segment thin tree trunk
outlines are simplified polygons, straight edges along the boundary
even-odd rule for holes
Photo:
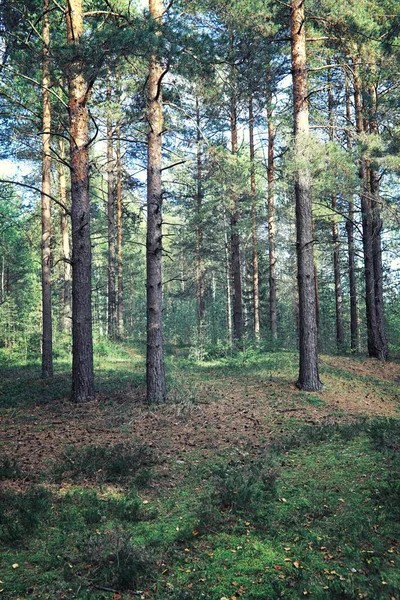
[[[148,109],[147,113],[148,127],[147,208],[147,360],[146,364],[147,374],[147,400],[148,404],[162,403],[166,398],[166,391],[162,311],[162,200],[163,200],[161,178],[163,117],[161,79],[164,71],[155,54],[151,57],[148,80]],[[149,0],[149,8],[151,16],[160,26],[163,12],[162,0]]]
[[[372,245],[374,272],[374,288],[376,319],[376,331],[375,336],[376,344],[374,356],[383,361],[387,360],[388,348],[384,322],[383,276],[382,249],[381,233],[383,224],[380,214],[379,183],[380,180],[378,171],[372,165],[370,168],[370,185],[371,201],[372,223]],[[369,90],[370,102],[370,120],[369,133],[373,135],[378,135],[377,112],[377,91],[375,86],[371,86]]]
[[[124,335],[124,312],[123,289],[123,242],[122,219],[123,212],[122,209],[122,174],[121,151],[121,127],[119,117],[118,119],[116,129],[116,193],[117,215],[117,272],[118,280],[117,303],[117,319],[118,335],[119,339],[122,339]]]
[[[114,172],[115,166],[113,146],[113,126],[111,116],[111,83],[109,80],[107,88],[107,190],[108,239],[108,267],[107,271],[108,277],[108,337],[114,340],[116,336],[117,316],[116,312],[117,308],[116,287],[116,252],[115,203]]]
[[[52,336],[52,314],[51,291],[51,252],[50,248],[51,234],[51,206],[50,202],[51,182],[51,157],[50,152],[51,130],[50,79],[50,58],[49,54],[50,38],[49,7],[49,0],[43,0],[43,21],[42,36],[43,44],[42,67],[42,183],[41,205],[42,220],[42,242],[41,246],[42,260],[42,378],[53,377]]]
[[[349,278],[350,306],[350,324],[351,346],[351,350],[355,352],[359,350],[358,306],[356,271],[355,249],[354,240],[354,223],[355,213],[353,196],[349,201],[349,217],[346,223],[346,229],[348,241],[348,256]],[[347,134],[347,149],[350,154],[352,146],[350,131],[351,123],[351,110],[350,95],[347,74],[346,77],[345,88],[346,104]]]
[[[311,186],[311,175],[308,167],[304,165],[297,168],[295,175],[295,182],[298,278],[299,302],[299,333],[300,367],[297,385],[301,390],[312,391],[321,389],[318,367],[318,347],[317,314],[314,271],[312,217]],[[304,0],[291,0],[291,45],[293,89],[295,150],[298,160],[307,152],[309,132],[308,101],[304,8]]]
[[[235,190],[232,190],[231,197],[232,204],[231,217],[231,266],[233,301],[233,342],[240,347],[242,342],[243,332],[242,286],[241,282],[240,261],[240,236],[238,228],[240,215],[239,204],[239,199]],[[232,155],[236,156],[238,148],[237,133],[237,123],[236,100],[232,91],[231,104],[231,149]]]
[[[254,130],[254,121],[253,98],[254,97],[250,96],[249,103],[249,134],[250,156],[250,179],[251,201],[251,223],[252,245],[252,264],[253,292],[254,327],[254,334],[256,339],[259,339],[260,335],[259,300],[259,273],[258,250],[257,217],[256,192],[255,163]]]
[[[72,297],[72,269],[70,255],[70,247],[68,221],[68,217],[64,209],[60,207],[61,252],[61,258],[63,262],[63,277],[62,296],[61,319],[61,329],[66,333],[70,333],[72,325],[71,319]],[[61,161],[57,161],[57,165],[59,188],[59,194],[60,202],[63,206],[67,206],[67,187],[65,170],[65,166]],[[64,138],[60,137],[58,145],[59,147],[59,155],[61,160],[65,160],[65,143]]]
[[[272,99],[269,91],[267,103],[268,137],[268,162],[267,166],[268,196],[267,200],[268,208],[268,230],[269,252],[269,305],[270,329],[273,339],[277,340],[277,295],[276,272],[275,219],[275,203],[274,180],[274,157],[275,135],[271,104]]]
[[[230,265],[229,256],[228,241],[228,237],[225,228],[225,265],[226,287],[226,322],[227,326],[228,342],[231,346],[233,341],[232,320],[232,315],[231,292]]]
[[[337,202],[336,193],[331,193],[331,204],[333,212],[332,223],[333,262],[334,266],[335,301],[336,323],[336,341],[338,350],[343,350],[344,344],[343,306],[343,298],[341,281],[340,260],[340,250],[339,229],[337,221]],[[328,69],[328,97],[329,127],[329,137],[332,142],[334,138],[334,128],[334,102],[330,69]]]
[[[71,186],[72,252],[72,351],[73,355],[72,372],[72,399],[76,402],[84,402],[94,398],[93,346],[92,333],[91,282],[91,260],[88,149],[88,116],[87,101],[91,90],[84,76],[84,67],[79,50],[83,31],[82,0],[67,0],[66,9],[67,36],[68,44],[75,51],[68,70],[70,144]]]
[[[196,95],[196,122],[197,130],[196,134],[197,152],[196,197],[196,287],[197,311],[197,327],[198,335],[200,336],[203,328],[205,316],[205,271],[203,245],[203,239],[204,235],[202,221],[203,188],[202,183],[202,154],[201,143],[200,120],[200,111],[198,98]]]
[[[376,317],[375,294],[375,283],[373,254],[372,233],[372,217],[370,185],[368,164],[364,157],[360,159],[360,176],[362,181],[361,198],[361,202],[364,260],[365,294],[366,308],[368,352],[371,357],[377,357],[378,352],[376,340],[377,324]],[[366,123],[363,112],[362,99],[362,92],[361,81],[357,63],[353,60],[353,64],[354,76],[353,80],[355,112],[356,118],[356,130],[358,135],[361,135],[364,131]]]

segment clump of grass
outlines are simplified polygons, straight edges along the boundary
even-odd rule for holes
[[[51,510],[52,495],[42,487],[35,487],[24,493],[19,493],[5,492],[0,495],[0,540],[13,547],[18,546],[26,538],[30,536],[37,530]]]
[[[399,451],[400,449],[400,419],[389,418],[387,419],[376,419],[371,422],[368,431],[370,437],[374,447],[377,450],[385,452]]]
[[[263,460],[250,463],[236,462],[229,463],[227,466],[220,466],[215,469],[212,477],[216,493],[221,509],[236,513],[244,512],[254,515],[260,512],[267,501],[275,497],[276,493],[276,488],[275,484],[277,476],[277,469]]]
[[[120,590],[136,589],[144,579],[149,577],[155,568],[155,559],[154,550],[147,546],[136,546],[129,535],[123,531],[112,531],[103,536],[95,535],[89,536],[83,544],[82,551],[85,558],[93,567],[92,575],[98,584],[104,586],[111,586]]]
[[[302,425],[297,428],[276,437],[271,445],[274,452],[285,452],[305,446],[309,444],[318,444],[331,441],[335,439],[341,439],[345,441],[350,441],[360,435],[368,429],[369,420],[363,418],[349,423],[330,423],[319,425]]]
[[[18,478],[21,474],[21,470],[15,458],[11,458],[6,456],[0,462],[0,480],[4,480],[8,479],[13,480]]]
[[[55,477],[59,482],[66,475],[74,479],[83,476],[87,478],[108,482],[114,482],[121,478],[131,478],[132,482],[139,487],[146,485],[151,476],[151,468],[156,462],[154,452],[150,446],[144,444],[134,448],[121,444],[117,444],[113,446],[89,446],[81,448],[69,447],[65,449],[65,461],[55,467]]]
[[[229,463],[215,466],[211,469],[210,480],[211,486],[202,496],[195,514],[194,528],[202,532],[216,532],[222,527],[228,517],[242,517],[246,520],[251,520],[263,527],[269,523],[272,515],[271,502],[276,496],[276,486],[277,470],[269,457],[268,459],[251,462],[233,461]]]

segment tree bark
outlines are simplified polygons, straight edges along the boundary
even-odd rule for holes
[[[117,215],[117,275],[118,279],[117,302],[117,316],[118,338],[122,339],[124,335],[124,314],[123,285],[123,233],[122,226],[123,222],[122,199],[122,173],[121,150],[121,127],[119,118],[118,117],[116,128],[116,193]]]
[[[251,202],[251,225],[252,247],[252,277],[253,288],[254,334],[255,338],[259,340],[260,334],[259,301],[259,272],[258,249],[257,216],[256,193],[255,162],[254,127],[253,97],[250,95],[249,104],[249,134],[250,156],[250,180]]]
[[[225,269],[226,287],[225,291],[226,293],[226,320],[227,330],[228,344],[231,346],[233,342],[232,319],[231,287],[230,270],[229,252],[228,245],[228,237],[225,229]]]
[[[88,112],[87,105],[90,89],[86,80],[84,67],[79,50],[83,31],[82,0],[67,0],[66,9],[67,39],[69,45],[75,52],[68,69],[69,116],[71,183],[72,256],[72,351],[73,355],[72,370],[72,399],[76,402],[84,402],[93,399],[95,394],[94,387],[91,296],[91,258],[88,148]]]
[[[117,308],[116,285],[116,248],[115,205],[115,197],[114,174],[115,166],[113,144],[113,125],[111,115],[111,82],[109,81],[107,87],[107,163],[107,200],[108,232],[108,266],[107,270],[108,278],[108,335],[110,339],[115,339],[117,332]]]
[[[61,318],[61,330],[65,333],[70,333],[72,326],[71,314],[72,302],[72,272],[70,252],[70,247],[68,221],[68,217],[64,209],[60,207],[61,252],[61,259],[63,262],[63,278],[62,295]],[[67,187],[65,170],[65,166],[61,161],[57,161],[57,166],[59,189],[59,195],[60,203],[66,207],[68,203],[67,198]],[[60,137],[58,145],[60,159],[65,161],[65,143],[64,138]]]
[[[333,261],[334,271],[335,299],[336,327],[336,342],[338,350],[342,351],[344,347],[343,303],[343,298],[341,281],[340,260],[340,250],[339,229],[337,221],[337,202],[336,193],[331,193],[331,206],[333,211],[332,224]],[[332,142],[334,138],[334,102],[331,77],[331,73],[328,68],[327,80],[328,86],[328,100],[329,126],[329,137]]]
[[[297,385],[301,390],[312,391],[320,390],[322,386],[319,378],[318,361],[318,341],[313,246],[311,187],[311,175],[307,166],[304,162],[304,155],[307,151],[309,132],[308,101],[304,8],[304,0],[291,0],[291,47],[293,88],[295,153],[298,164],[295,174],[296,228],[297,235],[296,239],[299,301],[299,335],[300,367]]]
[[[240,236],[238,226],[240,216],[239,199],[235,190],[233,189],[231,195],[232,208],[231,211],[231,268],[233,301],[233,342],[240,347],[242,343],[243,331],[242,283],[241,285],[240,258]],[[232,93],[231,100],[231,149],[232,155],[236,156],[238,147],[237,134],[237,116],[236,99],[233,91]]]
[[[268,133],[268,160],[267,169],[268,191],[267,203],[268,205],[268,230],[269,252],[269,305],[270,327],[271,334],[273,339],[277,340],[277,293],[276,270],[275,221],[275,203],[274,180],[274,160],[275,132],[271,104],[272,100],[270,91],[268,92],[267,107]]]
[[[380,214],[379,183],[380,179],[378,171],[370,164],[369,174],[370,180],[371,206],[372,218],[372,247],[374,271],[374,288],[376,319],[376,325],[377,329],[375,335],[376,344],[375,347],[376,352],[373,356],[383,361],[387,360],[388,352],[388,346],[384,322],[383,274],[381,233],[383,224]],[[369,133],[373,135],[378,135],[377,112],[377,90],[375,84],[369,88],[370,106],[370,114]]]
[[[196,289],[197,311],[197,328],[198,336],[202,334],[205,316],[205,270],[203,246],[203,240],[204,234],[203,230],[202,217],[203,193],[202,178],[202,156],[200,122],[200,110],[198,97],[196,95],[196,145],[197,143],[196,154],[197,169],[196,178],[196,268]]]
[[[359,349],[358,305],[355,252],[354,235],[354,222],[355,214],[353,197],[349,198],[349,210],[348,219],[346,222],[346,228],[348,243],[348,256],[349,278],[350,306],[350,324],[351,346],[351,350],[356,353]],[[350,95],[347,76],[346,74],[345,90],[346,104],[347,136],[347,148],[350,154],[352,147],[350,131],[351,123],[351,108]]]
[[[365,291],[366,309],[368,350],[369,356],[385,361],[387,357],[387,344],[384,327],[383,316],[382,262],[381,249],[381,223],[377,198],[379,184],[377,174],[374,174],[369,161],[362,157],[360,163],[360,176],[362,181],[361,202],[364,260]],[[356,60],[352,60],[354,73],[354,98],[356,118],[356,126],[357,134],[371,133],[369,121],[363,111],[362,98],[362,84]],[[373,94],[370,99],[373,106],[371,120],[372,131],[376,131],[376,98]]]
[[[161,83],[163,71],[155,53],[150,60],[148,83],[148,109],[147,113],[148,127],[147,139],[148,143],[147,192],[147,357],[146,367],[147,375],[147,404],[156,404],[164,402],[166,398],[166,391],[162,311],[162,204],[163,200],[161,178],[163,116]],[[160,26],[163,12],[162,0],[149,0],[149,8],[151,16]]]
[[[51,156],[50,152],[51,130],[50,80],[50,37],[49,4],[48,0],[43,0],[43,17],[42,38],[43,42],[42,65],[42,186],[41,202],[42,240],[41,246],[42,272],[42,378],[53,377],[52,333],[51,274],[51,251],[50,247],[51,237],[51,206],[50,202],[51,182]]]

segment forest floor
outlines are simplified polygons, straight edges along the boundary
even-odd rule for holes
[[[304,393],[296,389],[297,359],[293,353],[250,351],[201,363],[173,354],[169,360],[169,400],[165,405],[148,408],[145,404],[144,358],[133,346],[105,348],[96,356],[97,398],[84,405],[72,405],[68,399],[69,377],[67,364],[61,362],[52,381],[40,381],[38,365],[10,367],[1,371],[0,394],[0,599],[123,599],[139,597],[149,599],[273,600],[283,598],[400,600],[400,482],[400,365],[357,357],[321,356],[321,377],[325,388],[319,393]]]

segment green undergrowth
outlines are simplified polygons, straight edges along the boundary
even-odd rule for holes
[[[258,456],[234,449],[228,454],[202,460],[194,453],[182,462],[170,457],[163,486],[154,487],[154,482],[142,482],[140,488],[131,476],[132,468],[156,463],[154,456],[138,446],[136,451],[120,446],[83,449],[68,454],[69,480],[62,484],[33,486],[23,491],[3,491],[0,496],[1,597],[10,599],[59,598],[131,598],[131,592],[142,592],[139,596],[160,600],[242,598],[247,600],[310,597],[318,600],[367,598],[378,600],[397,598],[400,587],[399,550],[400,463],[399,454],[400,425],[397,419],[364,419],[348,425],[337,425],[296,427],[284,432]],[[105,469],[104,477],[93,476],[95,469]]]
[[[78,448],[71,446],[66,446],[63,460],[54,465],[53,472],[54,480],[58,483],[71,479],[75,481],[83,478],[99,483],[113,483],[121,479],[126,480],[138,487],[146,485],[153,474],[151,470],[156,461],[153,449],[149,446],[144,444],[129,447],[125,444],[116,444],[112,446],[90,446]]]

